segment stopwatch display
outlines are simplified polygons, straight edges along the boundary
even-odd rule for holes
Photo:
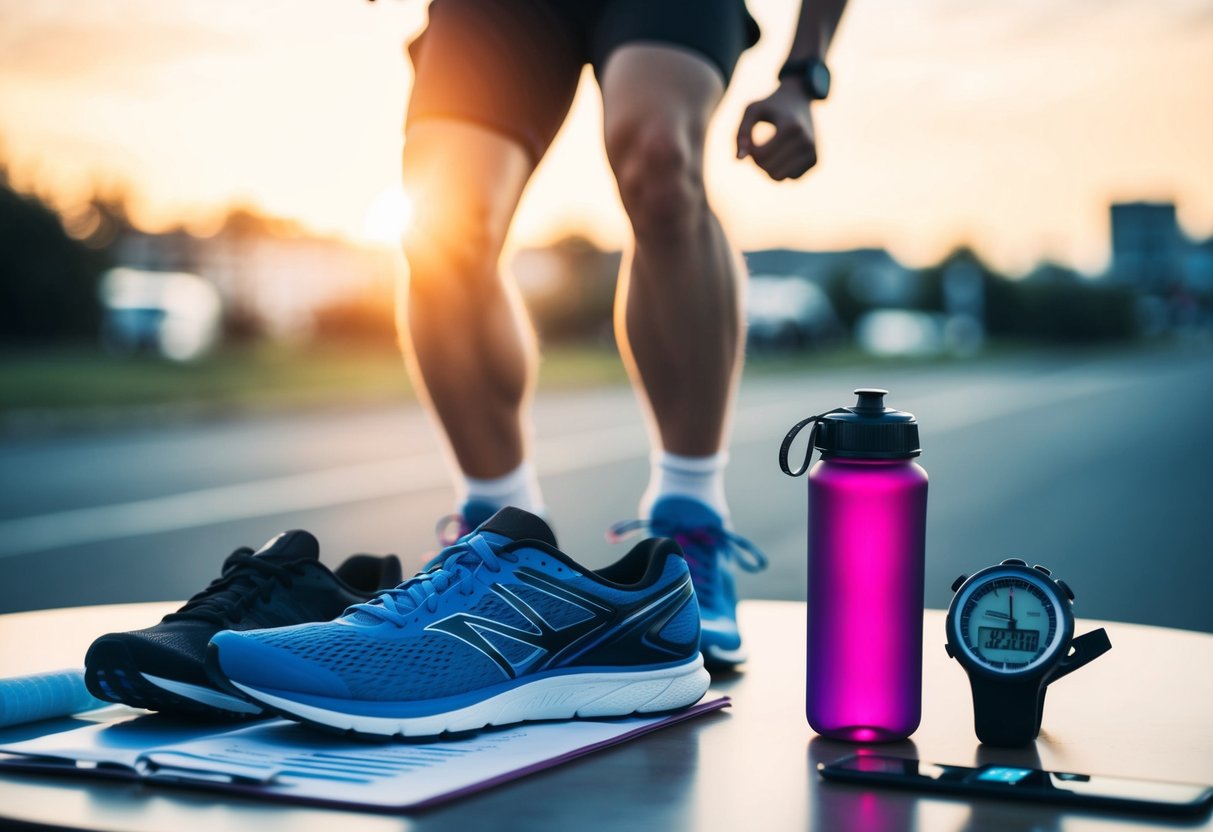
[[[965,650],[982,665],[993,671],[1016,672],[1034,666],[1051,653],[1058,636],[1058,598],[1041,583],[1020,574],[993,575],[969,588],[960,600],[959,632]]]

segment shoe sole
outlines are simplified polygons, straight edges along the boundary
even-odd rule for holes
[[[224,713],[235,713],[250,717],[263,714],[263,709],[245,699],[236,697],[213,689],[147,674],[141,674],[148,682],[174,695]]]
[[[536,680],[459,709],[425,716],[400,718],[367,716],[301,703],[280,694],[239,683],[229,677],[227,682],[261,705],[289,719],[340,732],[357,735],[407,738],[432,737],[530,721],[612,717],[672,711],[694,704],[706,693],[711,680],[698,654],[693,660],[679,666],[655,670],[605,673],[573,673]],[[217,663],[217,654],[213,651],[207,659]],[[406,703],[412,708],[419,703]]]
[[[115,640],[99,640],[91,645],[85,657],[85,682],[90,694],[102,700],[188,718],[210,720],[237,720],[261,718],[267,715],[260,706],[216,690],[144,673],[137,667],[125,645]]]
[[[705,665],[711,670],[728,671],[747,660],[749,654],[742,644],[735,621],[728,619],[714,618],[710,625],[701,626],[700,648],[704,656]]]

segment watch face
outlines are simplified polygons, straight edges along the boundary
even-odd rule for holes
[[[1002,567],[977,576],[961,588],[951,611],[961,648],[977,664],[995,672],[1014,673],[1036,668],[1053,659],[1068,627],[1063,617],[1069,613],[1047,580],[1017,569]]]
[[[810,66],[808,70],[808,78],[809,84],[817,98],[824,99],[828,96],[830,85],[831,77],[828,69],[824,63],[818,61]]]

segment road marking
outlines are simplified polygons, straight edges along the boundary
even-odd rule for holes
[[[449,486],[446,458],[435,452],[217,487],[111,505],[61,511],[0,521],[0,558],[71,546],[324,508],[416,493]],[[1030,375],[1005,381],[958,385],[953,389],[915,397],[915,411],[924,417],[924,429],[935,435],[997,418],[1129,386],[1141,379],[1113,374],[1090,378],[1089,368],[1083,367],[1045,375]],[[632,423],[541,440],[535,444],[537,466],[544,476],[568,473],[647,456],[648,444],[643,425]],[[769,399],[738,408],[734,418],[733,445],[776,441],[800,416],[789,417],[787,399],[781,395],[769,394]]]
[[[70,546],[324,508],[432,490],[449,485],[450,479],[445,459],[437,452],[204,489],[111,505],[68,510],[0,521],[0,558]],[[593,430],[538,443],[538,466],[546,473],[556,474],[584,469],[631,458],[648,448],[643,428],[634,424]]]
[[[5,556],[259,517],[364,501],[407,492],[414,489],[435,487],[445,481],[445,471],[441,455],[431,455],[383,461],[206,489],[112,505],[75,509],[0,522],[0,556]]]

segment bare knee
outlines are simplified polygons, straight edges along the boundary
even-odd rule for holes
[[[410,127],[402,161],[404,186],[413,203],[413,218],[402,242],[411,273],[409,297],[424,301],[432,297],[444,301],[481,289],[486,281],[497,280],[497,262],[513,211],[533,165],[521,146],[489,130],[455,121],[425,120]]]
[[[678,244],[692,237],[699,229],[707,211],[707,204],[703,181],[701,147],[694,137],[696,131],[660,118],[653,122],[633,121],[614,128],[607,134],[607,149],[618,183],[621,197],[637,238],[643,244]]]
[[[437,307],[450,308],[452,298],[481,289],[486,282],[496,281],[498,261],[505,232],[504,223],[496,218],[491,206],[472,197],[463,197],[456,204],[449,199],[428,203],[418,203],[415,220],[403,239],[404,254],[409,265],[409,299],[415,303],[431,303]]]

